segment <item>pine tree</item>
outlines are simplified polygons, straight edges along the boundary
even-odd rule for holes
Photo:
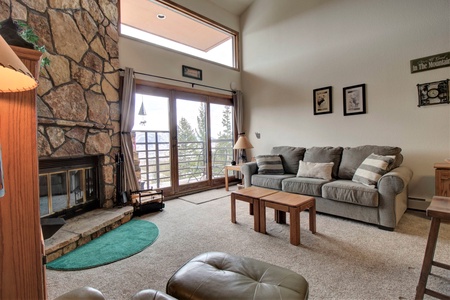
[[[214,148],[215,148],[215,152],[213,156],[214,160],[213,165],[213,174],[216,176],[221,176],[224,166],[231,161],[233,156],[232,149],[232,123],[231,106],[225,106],[222,115],[222,126],[225,130],[218,132],[218,141]]]
[[[202,161],[201,149],[203,148],[202,143],[198,142],[196,133],[186,118],[182,117],[179,122],[178,127],[178,131],[177,135],[178,137],[179,173],[179,178],[181,179],[185,178],[189,179],[193,176],[200,176],[198,169],[199,161]]]

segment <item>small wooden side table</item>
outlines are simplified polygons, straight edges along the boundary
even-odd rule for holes
[[[436,163],[434,164],[435,172],[435,195],[437,196],[441,196],[450,197],[450,163]]]
[[[260,198],[260,233],[266,233],[266,209],[267,207],[275,209],[275,218],[278,223],[285,223],[286,217],[286,212],[290,212],[290,243],[293,245],[300,245],[300,213],[309,208],[309,228],[312,233],[316,233],[316,219],[315,198],[313,197],[290,193],[282,192],[282,191]]]
[[[450,265],[440,262],[434,261],[434,257],[441,220],[450,220],[450,197],[433,196],[431,203],[426,211],[427,216],[431,217],[431,224],[421,271],[419,282],[416,289],[416,300],[422,300],[425,294],[426,294],[439,299],[449,299],[450,295],[446,295],[426,288],[428,277],[431,271],[432,265],[449,270],[450,270]]]
[[[232,170],[235,171],[241,171],[241,164],[237,164],[239,165],[226,165],[225,168],[225,190],[228,191],[229,189],[229,184],[228,171]]]
[[[249,203],[250,209],[250,215],[254,214],[254,230],[260,233],[260,214],[259,210],[260,206],[260,198],[278,192],[274,190],[254,186],[250,187],[231,192],[231,222],[236,224],[236,200],[244,201]]]

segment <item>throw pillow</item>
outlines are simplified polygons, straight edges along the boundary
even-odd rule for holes
[[[271,175],[279,175],[284,174],[284,171],[281,159],[282,158],[278,155],[260,155],[256,157],[256,160],[258,168],[258,174]]]
[[[305,162],[301,160],[299,162],[299,169],[297,175],[297,177],[307,177],[323,179],[327,180],[331,180],[332,178],[332,172],[334,164],[334,162],[324,163],[319,163]]]
[[[345,147],[342,153],[342,158],[341,162],[339,166],[338,175],[340,179],[352,179],[357,169],[361,164],[369,155],[373,153],[379,155],[386,156],[391,155],[395,156],[394,162],[388,167],[388,171],[401,165],[403,158],[401,151],[402,149],[398,147],[387,146],[367,145],[352,147]]]
[[[332,147],[326,146],[328,147],[312,147],[307,149],[304,155],[303,161],[307,162],[322,163],[334,162],[332,174],[333,178],[337,178],[338,173],[340,166],[341,157],[343,148],[341,147]]]
[[[298,167],[299,161],[303,159],[306,148],[301,147],[283,146],[277,146],[273,147],[270,154],[276,155],[274,154],[280,155],[285,173],[292,174],[296,174],[298,171]]]
[[[394,159],[391,157],[374,154],[373,153],[367,157],[361,164],[356,171],[352,179],[352,181],[360,183],[372,187],[376,187],[378,181],[387,171],[389,165],[393,163]]]

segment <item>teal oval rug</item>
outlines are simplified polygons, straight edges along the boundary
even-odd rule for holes
[[[131,256],[140,252],[152,244],[157,238],[159,234],[159,229],[154,223],[142,220],[133,219],[128,222],[110,231],[80,247],[60,257],[46,265],[47,269],[71,271],[92,268],[111,263]]]

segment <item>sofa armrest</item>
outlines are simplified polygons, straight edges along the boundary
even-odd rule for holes
[[[412,169],[404,166],[400,166],[392,170],[381,177],[378,182],[379,202],[379,218],[380,226],[384,228],[393,230],[396,226],[407,208],[408,189],[408,185],[413,175]]]
[[[250,162],[243,164],[241,167],[241,172],[243,176],[244,186],[246,188],[251,186],[251,178],[253,174],[257,174],[258,170],[258,167],[256,162]]]
[[[413,171],[409,168],[404,166],[400,166],[383,175],[378,181],[378,188],[380,192],[389,190],[391,192],[397,194],[401,194],[408,185],[413,175]]]

